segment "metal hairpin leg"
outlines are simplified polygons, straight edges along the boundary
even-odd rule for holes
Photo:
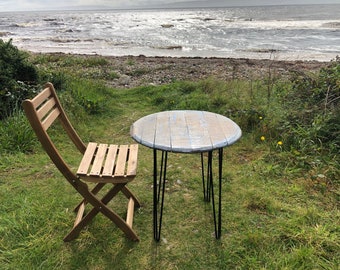
[[[216,218],[215,196],[214,192],[214,188],[212,168],[212,151],[208,151],[207,172],[207,178],[205,182],[205,174],[203,153],[201,153],[202,175],[203,188],[204,198],[205,201],[209,203],[212,198],[213,216],[214,217],[215,235],[216,239],[219,239],[221,236],[221,204],[222,176],[223,154],[223,147],[218,150],[218,176],[219,180],[218,187],[218,217]]]
[[[162,151],[162,154],[159,175],[158,172],[157,151],[158,150],[154,149],[154,168],[153,191],[153,219],[154,239],[158,242],[160,239],[164,201],[164,197],[166,176],[167,167],[168,151]],[[221,205],[222,175],[223,153],[223,147],[218,150],[218,176],[219,180],[218,187],[218,215],[216,218],[216,211],[215,200],[214,187],[212,167],[213,155],[213,151],[208,151],[207,172],[207,178],[205,182],[205,177],[204,162],[203,153],[201,153],[202,173],[203,190],[204,194],[204,198],[206,202],[210,202],[212,199],[213,212],[215,231],[215,236],[218,240],[221,236]]]
[[[201,153],[201,157],[202,175],[203,191],[204,195],[204,199],[206,202],[210,202],[211,198],[211,193],[212,177],[212,151],[209,151],[208,153],[207,168],[207,178],[205,182],[205,176],[204,157],[204,153]]]
[[[164,201],[165,181],[166,179],[167,160],[168,152],[166,151],[162,151],[161,165],[160,169],[159,178],[158,180],[157,150],[155,148],[154,151],[154,164],[153,199],[153,219],[154,239],[158,242],[160,239],[161,230],[162,222],[163,209]],[[161,198],[160,208],[159,206],[159,202]],[[158,209],[159,211],[159,216],[158,213]],[[156,181],[159,180],[159,184],[158,181]],[[158,188],[157,186],[158,183]]]

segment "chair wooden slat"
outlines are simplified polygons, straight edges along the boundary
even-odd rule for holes
[[[31,101],[34,107],[36,108],[40,106],[45,100],[51,96],[52,92],[50,88],[51,87],[48,87],[46,88],[41,92]]]
[[[77,174],[80,175],[87,175],[90,166],[92,162],[92,159],[97,148],[97,143],[90,142],[87,148],[80,164],[78,168]]]
[[[119,148],[118,156],[116,164],[116,168],[115,171],[114,176],[118,177],[121,176],[125,176],[125,172],[126,164],[128,153],[128,145],[121,145]]]
[[[105,158],[108,145],[106,144],[100,144],[98,147],[97,154],[96,152],[95,158],[93,162],[92,168],[90,172],[90,175],[93,176],[100,176],[104,162],[105,162]]]
[[[42,120],[45,116],[56,104],[55,99],[50,99],[42,105],[37,111],[37,114],[40,120]]]
[[[58,108],[54,108],[48,116],[43,120],[42,125],[45,130],[47,130],[51,125],[58,117],[60,114],[60,112]]]
[[[137,170],[137,166],[138,150],[138,144],[132,144],[134,145],[130,145],[129,156],[128,164],[127,169],[127,175],[130,176],[136,175]]]
[[[111,177],[113,173],[116,159],[118,147],[118,145],[110,145],[109,148],[104,168],[102,174],[103,177]]]

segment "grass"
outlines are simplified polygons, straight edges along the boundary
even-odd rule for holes
[[[223,215],[222,238],[215,241],[211,206],[203,201],[199,155],[170,154],[161,243],[153,242],[152,221],[152,150],[140,146],[138,177],[129,186],[142,202],[142,207],[135,213],[134,226],[141,240],[137,243],[129,241],[116,227],[105,218],[98,215],[76,240],[65,244],[62,239],[72,226],[74,215],[72,209],[80,199],[49,160],[36,141],[28,152],[25,147],[21,152],[1,149],[0,170],[0,269],[339,269],[340,253],[338,156],[324,148],[311,155],[306,149],[289,147],[282,131],[275,129],[282,124],[283,115],[288,113],[280,97],[291,90],[285,82],[277,81],[272,90],[268,107],[268,86],[257,82],[234,81],[224,82],[211,79],[196,83],[190,82],[175,82],[170,85],[141,87],[132,89],[118,90],[105,86],[105,78],[101,77],[96,86],[78,77],[65,81],[60,96],[75,126],[85,141],[92,140],[120,143],[133,142],[129,135],[129,128],[132,123],[144,115],[166,109],[205,109],[225,114],[239,123],[243,131],[242,140],[224,150],[223,192],[222,211]],[[77,70],[78,65],[91,68],[107,63],[101,59],[86,64],[79,60],[71,59],[64,63],[67,69],[60,68],[66,79],[70,68]],[[56,136],[70,163],[76,165],[79,158],[68,143],[64,143],[57,131]],[[96,100],[98,106],[105,106],[105,110],[88,111],[83,102]],[[119,209],[123,202],[115,199],[113,207]],[[15,120],[11,125],[27,126],[22,122]],[[309,136],[309,129],[304,128],[304,136]],[[283,146],[277,145],[278,140],[283,140]]]

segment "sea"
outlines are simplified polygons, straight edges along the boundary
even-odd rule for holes
[[[331,5],[288,5],[212,8],[120,10],[53,11],[25,12],[0,12],[0,39],[5,41],[12,40],[12,44],[23,50],[41,53],[49,53],[56,52],[76,54],[85,54],[109,56],[118,56],[133,55],[179,57],[209,57],[287,60],[306,60],[329,61],[340,55],[340,3]]]

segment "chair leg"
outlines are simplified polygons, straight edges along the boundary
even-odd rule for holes
[[[136,197],[128,188],[129,187],[124,186],[122,189],[122,191],[124,194],[128,199],[132,198],[133,199],[135,204],[134,204],[136,208],[140,208],[141,205],[139,201]]]
[[[92,194],[96,195],[106,184],[107,183],[99,183],[94,186],[94,187],[91,191]],[[74,209],[74,212],[78,212],[79,209],[84,203],[86,206],[87,202],[84,198]]]
[[[121,184],[117,184],[112,188],[109,191],[103,198],[99,201],[96,197],[89,193],[86,197],[86,201],[90,203],[94,208],[77,223],[74,227],[64,239],[65,242],[70,241],[76,238],[84,227],[100,212],[102,213],[118,226],[125,234],[129,238],[133,240],[138,241],[139,239],[135,232],[132,229],[124,220],[109,208],[106,205],[111,199],[121,191],[125,188],[126,182]]]

